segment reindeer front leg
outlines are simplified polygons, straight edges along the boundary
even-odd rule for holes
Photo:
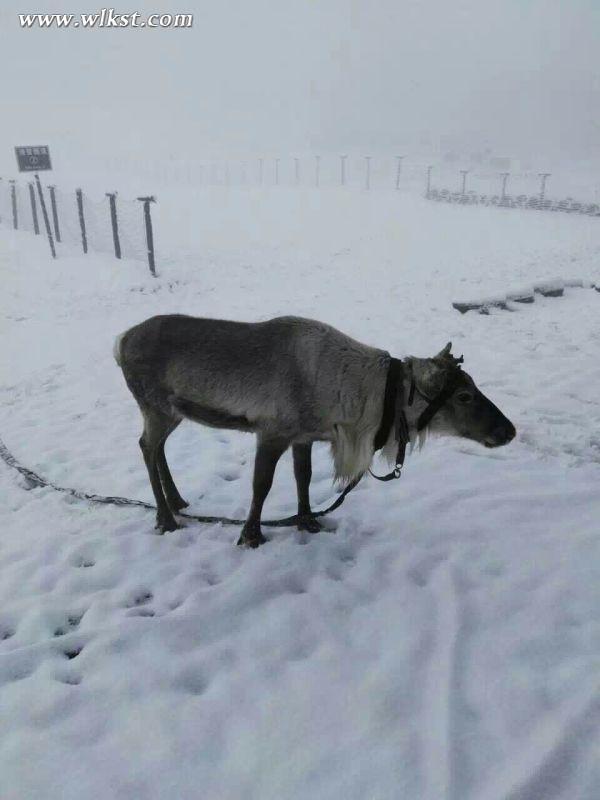
[[[312,475],[312,462],[311,457],[312,443],[306,444],[294,444],[292,449],[293,451],[294,473],[296,481],[298,498],[298,529],[316,533],[321,530],[321,526],[317,519],[313,515],[310,504],[309,491],[310,483]]]
[[[268,541],[261,532],[260,521],[263,505],[272,485],[275,469],[278,461],[289,445],[289,440],[280,438],[268,438],[263,435],[259,435],[255,459],[253,483],[253,498],[249,514],[237,544],[255,548]]]

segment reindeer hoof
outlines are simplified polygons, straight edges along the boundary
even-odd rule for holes
[[[306,531],[312,533],[317,533],[321,531],[322,527],[320,523],[315,516],[311,514],[301,515],[298,518],[297,527],[299,531]]]
[[[157,519],[156,528],[160,534],[177,530],[180,527],[172,516],[169,518],[165,518]]]
[[[262,533],[259,526],[252,526],[245,525],[238,540],[237,545],[248,547],[255,549],[269,541]]]

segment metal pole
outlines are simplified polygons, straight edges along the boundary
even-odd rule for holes
[[[316,155],[315,158],[315,186],[319,188],[320,182],[320,156]]]
[[[52,234],[42,188],[37,172],[34,176],[37,186],[41,208],[48,239],[51,253],[53,258],[56,258],[56,253]]]
[[[33,182],[29,182],[28,185],[30,198],[31,208],[34,230],[35,235],[39,235],[40,231],[39,230],[38,218],[37,211],[35,195],[35,191]]]
[[[466,187],[466,177],[469,171],[470,170],[460,170],[462,177],[461,195],[463,196],[465,195]]]
[[[138,197],[137,200],[143,202],[143,209],[145,226],[147,250],[149,268],[152,275],[156,277],[155,264],[155,257],[152,225],[150,209],[150,204],[156,202],[154,195],[146,197]]]
[[[56,241],[60,243],[61,241],[58,216],[56,199],[55,192],[55,186],[53,185],[48,186],[50,196],[52,213],[54,230],[55,237]]]
[[[366,166],[366,168],[365,189],[368,190],[370,189],[370,168],[371,156],[365,156]]]
[[[396,156],[397,161],[396,182],[395,188],[398,190],[400,186],[400,182],[402,169],[402,161],[405,156]]]
[[[340,185],[344,187],[346,180],[346,171],[345,167],[346,163],[347,155],[340,155],[340,169],[341,167],[340,176]]]
[[[294,159],[295,167],[295,181],[296,185],[299,185],[300,179],[300,162],[299,158],[295,157]]]
[[[427,177],[426,194],[426,198],[429,198],[430,194],[431,186],[431,179],[432,165],[427,166]]]
[[[114,248],[116,258],[121,260],[121,249],[119,237],[116,203],[116,192],[111,193],[106,193],[106,195],[109,199],[110,214]]]
[[[264,160],[265,159],[261,158],[259,160],[259,185],[263,184],[264,161]]]
[[[501,196],[501,202],[504,202],[506,197],[506,191],[507,181],[510,174],[509,172],[504,172],[506,173],[501,173],[502,179],[503,177]]]
[[[548,177],[550,177],[551,173],[540,173],[539,176],[541,179],[541,183],[539,199],[540,203],[543,203],[545,198],[545,193],[546,181]]]
[[[274,163],[275,169],[274,173],[275,181],[275,185],[279,185],[279,168],[280,158],[275,158]]]
[[[18,214],[16,193],[16,189],[15,180],[13,179],[9,181],[11,188],[11,202],[12,206],[13,228],[18,231]]]
[[[83,194],[81,189],[76,189],[76,195],[79,221],[80,225],[82,242],[83,253],[87,255],[88,249],[87,238],[83,202]]]

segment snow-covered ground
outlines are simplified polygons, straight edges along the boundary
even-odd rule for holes
[[[57,483],[95,492],[152,500],[138,445],[140,414],[110,353],[115,334],[154,313],[179,312],[250,320],[291,313],[319,318],[394,354],[433,355],[450,339],[478,384],[517,425],[518,438],[497,452],[458,440],[434,440],[407,461],[402,480],[388,485],[365,480],[317,536],[265,528],[272,541],[255,552],[236,548],[237,529],[195,524],[163,537],[155,535],[153,515],[140,509],[90,506],[45,489],[27,491],[21,476],[0,463],[0,799],[5,800],[428,800],[597,800],[600,789],[600,293],[580,288],[506,312],[459,315],[450,302],[508,291],[549,277],[600,279],[600,223],[593,219],[489,208],[441,206],[401,194],[214,189],[188,198],[162,196],[155,211],[160,276],[153,280],[142,262],[70,254],[52,263],[42,240],[0,229],[0,437],[21,462]],[[167,452],[178,485],[196,513],[244,515],[249,505],[253,438],[184,423],[169,440]],[[280,462],[266,514],[293,513],[295,493],[288,456]],[[312,498],[317,507],[334,496],[328,451],[316,447]]]

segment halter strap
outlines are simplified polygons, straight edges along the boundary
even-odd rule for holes
[[[388,439],[392,424],[396,421],[395,436],[398,446],[394,469],[389,473],[383,476],[378,476],[369,469],[371,476],[380,481],[386,482],[400,477],[405,458],[406,447],[410,439],[409,429],[404,407],[404,365],[400,359],[391,358],[386,379],[382,417],[380,425],[374,438],[374,450],[377,451],[383,448]],[[432,400],[419,392],[429,403],[418,418],[416,426],[418,432],[422,431],[430,422],[454,392],[459,381],[460,367],[458,363],[449,374],[440,392]],[[408,405],[412,406],[416,389],[415,381],[411,371],[411,379],[408,400]]]
[[[392,426],[395,421],[395,438],[398,444],[394,470],[383,476],[376,475],[369,469],[370,474],[378,480],[385,482],[399,478],[405,457],[406,446],[409,440],[409,431],[404,409],[404,365],[400,359],[391,358],[386,379],[382,417],[380,425],[374,438],[374,450],[377,451],[383,448],[388,440]]]

